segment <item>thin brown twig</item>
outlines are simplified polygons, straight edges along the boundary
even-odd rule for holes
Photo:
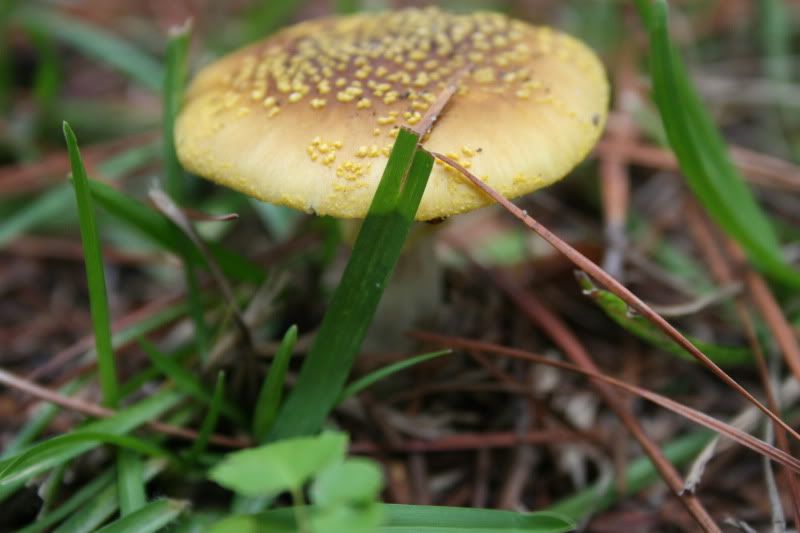
[[[800,191],[800,168],[784,160],[741,147],[732,147],[731,154],[735,162],[749,182],[764,187],[795,192]],[[609,151],[619,151],[621,156],[631,163],[664,170],[679,171],[679,165],[675,156],[669,150],[640,142],[632,141],[620,146],[614,145],[611,139],[603,139],[597,144],[595,151],[603,155]]]
[[[99,405],[66,396],[28,380],[1,369],[0,370],[0,383],[33,396],[39,399],[88,416],[98,418],[106,418],[116,415],[117,411],[103,407]],[[156,421],[149,421],[144,424],[157,432],[187,440],[196,440],[199,435],[196,431]],[[228,437],[212,433],[208,441],[221,446],[232,448],[245,448],[252,444],[248,441]]]
[[[736,277],[732,268],[718,245],[719,239],[709,218],[702,213],[698,204],[690,200],[686,213],[690,222],[689,227],[691,233],[710,268],[714,276],[719,282],[727,284],[736,282]],[[736,310],[752,351],[755,356],[759,375],[766,394],[768,404],[776,413],[780,413],[780,405],[772,385],[763,350],[758,338],[751,314],[742,297],[738,297],[736,301]],[[792,497],[792,508],[796,523],[800,525],[800,487],[795,476],[787,469],[782,469],[783,479]],[[786,433],[780,428],[776,428],[775,437],[778,447],[788,453],[790,449]]]
[[[468,180],[511,213],[572,261],[577,266],[594,278],[674,340],[680,346],[709,369],[721,380],[747,400],[757,407],[800,442],[800,434],[769,409],[695,346],[673,326],[650,308],[638,297],[595,264],[503,196],[452,159],[437,153],[431,154],[462,173]]]
[[[647,400],[731,439],[742,445],[787,467],[796,472],[800,472],[800,460],[785,452],[737,428],[699,411],[679,403],[669,398],[604,374],[586,369],[573,364],[555,360],[523,350],[482,341],[428,333],[417,332],[418,337],[430,342],[453,348],[470,349],[512,357],[577,373],[603,382]]]
[[[58,352],[44,364],[35,368],[25,377],[29,380],[35,381],[42,377],[47,375],[56,370],[66,367],[75,358],[94,347],[94,335],[89,334],[73,344]],[[161,311],[170,305],[176,302],[182,297],[182,293],[175,293],[147,303],[143,306],[132,311],[112,323],[112,331],[116,333]]]
[[[707,531],[715,531],[719,530],[711,517],[699,500],[693,495],[682,494],[684,483],[682,477],[675,468],[664,456],[660,449],[647,435],[635,416],[614,390],[605,385],[596,384],[598,390],[603,398],[638,442],[644,451],[650,458],[664,480],[700,525]],[[527,317],[545,331],[570,359],[582,368],[598,374],[599,369],[577,336],[552,312],[529,293],[514,283],[509,277],[493,275],[492,279],[520,309]]]

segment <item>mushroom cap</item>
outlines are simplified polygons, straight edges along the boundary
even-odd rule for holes
[[[452,14],[431,8],[326,18],[300,23],[204,67],[191,84],[175,130],[177,154],[185,167],[195,173],[259,199],[318,214],[346,218],[363,218],[368,210],[399,127],[416,125],[436,98],[458,72],[469,71],[459,80],[458,90],[424,142],[425,148],[448,155],[509,198],[525,194],[560,179],[585,157],[598,138],[606,119],[609,91],[604,69],[596,55],[580,41],[546,27],[537,27],[494,13]],[[439,162],[434,168],[417,213],[417,220],[436,219],[475,209],[492,202],[450,167]]]

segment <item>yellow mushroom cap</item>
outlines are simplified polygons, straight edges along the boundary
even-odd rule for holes
[[[492,12],[456,15],[429,8],[328,18],[300,23],[203,68],[192,84],[176,126],[176,146],[181,163],[193,172],[267,202],[340,218],[365,217],[399,127],[416,125],[439,94],[459,71],[469,70],[459,83],[459,88],[424,143],[425,148],[450,156],[510,199],[559,180],[587,155],[599,136],[606,119],[609,91],[604,69],[597,56],[580,41],[546,27],[536,27]],[[435,165],[417,214],[417,220],[431,220],[485,206],[490,201],[447,165]]]

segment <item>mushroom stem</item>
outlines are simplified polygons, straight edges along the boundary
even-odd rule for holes
[[[443,301],[444,287],[444,271],[435,254],[436,235],[438,227],[429,224],[417,223],[413,227],[405,246],[374,315],[373,321],[367,333],[362,346],[363,350],[369,352],[402,351],[412,347],[413,343],[405,333],[421,322],[435,319]],[[342,221],[345,240],[353,243],[361,221]]]

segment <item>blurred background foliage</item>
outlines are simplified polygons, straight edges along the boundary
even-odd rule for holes
[[[137,408],[93,430],[121,433],[168,412],[171,423],[240,438],[250,429],[241,415],[256,403],[248,377],[261,381],[269,365],[261,358],[249,368],[237,358],[235,325],[203,257],[180,231],[149,207],[147,192],[156,179],[168,186],[178,169],[162,141],[164,119],[177,104],[164,80],[186,54],[188,76],[218,57],[295,21],[338,13],[433,5],[457,12],[487,9],[562,29],[588,42],[604,59],[615,91],[607,133],[591,156],[565,182],[517,202],[578,249],[604,266],[693,338],[719,364],[732,365],[735,378],[754,391],[760,387],[749,336],[737,317],[736,301],[755,316],[755,331],[776,377],[788,375],[779,356],[788,352],[775,335],[773,315],[759,315],[759,303],[740,296],[748,290],[742,279],[721,276],[706,248],[726,240],[705,214],[711,201],[696,201],[679,170],[653,94],[648,33],[632,2],[621,0],[472,0],[432,2],[395,0],[175,0],[1,0],[0,15],[0,367],[100,404],[98,388],[86,385],[95,354],[85,336],[92,330],[76,199],[65,177],[70,169],[61,123],[68,121],[78,137],[91,183],[105,256],[104,268],[123,403]],[[579,520],[610,506],[591,523],[598,530],[690,530],[697,525],[662,486],[645,489],[656,477],[634,444],[619,445],[619,427],[584,380],[505,361],[496,368],[475,356],[437,357],[408,379],[394,374],[375,395],[362,395],[359,406],[344,404],[337,420],[350,432],[353,449],[377,456],[386,474],[384,501],[525,509],[555,508]],[[481,271],[475,271],[460,251],[464,248],[484,267],[511,277],[550,308],[603,368],[723,419],[739,412],[738,399],[699,367],[674,357],[675,346],[608,292],[581,294],[570,264],[498,210],[491,207],[448,223],[437,239],[437,254],[447,269],[446,301],[432,331],[530,348],[550,355],[567,351],[545,328],[522,315]],[[671,0],[670,34],[702,101],[779,242],[781,256],[796,272],[800,253],[800,3],[790,0]],[[284,353],[289,377],[296,372],[280,342],[293,323],[299,330],[294,351],[305,354],[349,253],[335,222],[260,203],[181,173],[183,203],[199,213],[239,213],[237,222],[218,222],[199,215],[195,230],[205,239],[251,323],[257,345],[268,354]],[[97,452],[51,472],[40,490],[19,484],[0,492],[0,526],[13,531],[39,514],[72,531],[91,530],[116,513],[116,499],[98,442],[80,449]],[[714,516],[734,515],[757,526],[770,523],[770,508],[764,501],[764,470],[752,456],[733,449],[706,475],[702,495]],[[80,417],[64,411],[29,411],[31,399],[6,388],[0,400],[4,456],[18,452],[42,435],[59,435],[77,426]],[[218,513],[229,496],[194,469],[188,479],[156,458],[139,466],[149,493],[191,500],[198,512]],[[636,403],[636,415],[682,465],[691,460],[709,438],[678,418]],[[800,290],[777,282],[771,286],[779,310],[795,339],[800,329]],[[358,376],[431,347],[412,343],[408,349],[371,354],[356,367]],[[156,525],[186,509],[157,503],[139,510]],[[100,512],[93,518],[66,508],[87,487]],[[192,450],[190,460],[214,464],[227,447]],[[455,433],[507,440],[491,452],[480,440],[449,438]],[[169,32],[192,20],[184,52]],[[514,434],[539,431],[544,436],[537,446],[514,441]],[[163,382],[177,383],[183,398],[163,391],[142,403]],[[738,277],[741,257],[724,251],[728,266]],[[236,500],[233,509],[264,509],[266,504]],[[628,487],[602,484],[615,471]],[[221,422],[206,417],[209,404],[219,411]],[[515,391],[519,382],[533,387],[531,395]],[[796,396],[785,406],[796,420]],[[562,437],[584,446],[565,446]]]

